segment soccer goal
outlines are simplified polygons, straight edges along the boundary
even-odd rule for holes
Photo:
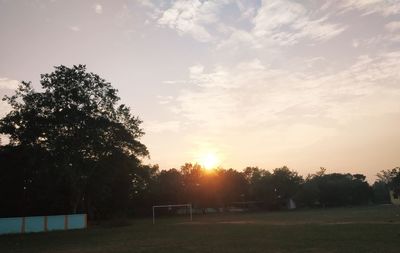
[[[194,220],[193,219],[192,210],[192,205],[190,204],[176,204],[172,205],[156,205],[152,207],[153,215],[153,224],[155,224],[155,216],[156,212],[155,212],[157,208],[168,208],[168,210],[170,210],[181,207],[185,207],[186,210],[189,210],[190,217],[190,221]]]

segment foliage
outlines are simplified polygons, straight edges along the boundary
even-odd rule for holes
[[[373,193],[373,199],[374,203],[382,204],[386,204],[390,203],[390,195],[388,186],[383,182],[379,181],[377,181],[372,185]]]
[[[241,171],[218,168],[212,171],[207,171],[197,164],[185,163],[180,170],[175,169],[158,171],[153,176],[154,180],[150,190],[152,194],[152,203],[148,202],[147,210],[151,210],[151,204],[164,204],[191,203],[197,208],[204,208],[208,207],[223,208],[235,206],[235,203],[256,202],[258,208],[272,210],[285,209],[289,200],[292,199],[296,201],[297,205],[313,207],[320,206],[339,206],[368,204],[372,199],[372,189],[366,181],[365,175],[355,174],[342,174],[336,173],[326,174],[324,169],[304,179],[296,172],[286,167],[276,168],[272,172],[256,167],[248,167]]]
[[[390,170],[383,170],[379,173],[377,175],[378,179],[374,184],[373,186],[374,190],[374,199],[379,203],[388,203],[390,202],[389,191],[392,190],[395,194],[400,195],[400,167],[397,167]]]
[[[19,175],[10,188],[10,198],[19,198],[22,190],[27,197],[23,208],[33,209],[28,213],[56,213],[85,211],[91,213],[109,213],[116,208],[125,208],[132,188],[132,182],[140,165],[138,158],[149,155],[147,149],[139,140],[143,133],[139,126],[141,122],[138,118],[131,115],[129,108],[122,104],[118,104],[117,90],[109,83],[95,74],[87,72],[84,65],[70,67],[58,66],[53,73],[41,75],[41,91],[35,91],[29,82],[22,82],[14,96],[4,98],[13,108],[0,122],[0,133],[9,136],[11,142],[0,150],[0,159],[6,159],[6,165],[2,167],[2,173]],[[60,203],[53,209],[41,204],[42,208],[34,208],[41,200],[50,203]],[[29,157],[28,161],[17,162],[18,157]],[[6,155],[11,155],[14,159],[7,159]],[[34,156],[28,155],[34,151]]]
[[[308,206],[340,206],[351,205],[368,204],[372,197],[372,191],[364,175],[358,174],[342,174],[338,173],[326,174],[325,169],[321,168],[321,170],[315,174],[308,177],[305,181],[296,199],[301,203]]]

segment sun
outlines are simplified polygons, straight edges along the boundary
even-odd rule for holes
[[[218,165],[219,161],[219,160],[216,154],[214,153],[208,153],[201,157],[200,161],[200,165],[206,169],[206,170],[210,170],[214,168]]]

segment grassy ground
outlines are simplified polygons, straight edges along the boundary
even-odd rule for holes
[[[158,219],[156,225],[151,225],[151,219],[135,219],[130,221],[130,226],[107,228],[100,226],[92,227],[87,230],[66,231],[34,234],[0,236],[0,253],[17,252],[110,252],[229,252],[356,252],[400,252],[400,208],[391,206],[373,206],[375,207],[349,208],[284,212],[256,213],[194,216],[194,222],[188,222],[186,217]]]

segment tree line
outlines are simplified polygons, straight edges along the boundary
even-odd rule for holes
[[[9,142],[0,146],[0,198],[2,202],[0,210],[0,217],[61,214],[83,212],[88,213],[90,218],[99,219],[128,214],[145,215],[149,213],[152,205],[161,204],[191,203],[198,208],[227,208],[239,203],[256,203],[257,208],[265,210],[277,210],[285,208],[289,200],[294,200],[299,207],[322,207],[356,205],[375,203],[389,203],[389,189],[398,193],[400,182],[400,167],[378,173],[378,179],[373,185],[369,185],[364,175],[354,174],[327,173],[323,168],[314,174],[302,177],[297,172],[286,167],[277,168],[271,171],[255,167],[248,167],[241,171],[219,168],[212,171],[205,171],[200,165],[188,163],[177,169],[162,170],[156,165],[144,165],[140,159],[150,155],[146,147],[139,139],[144,133],[140,126],[141,122],[139,118],[132,115],[130,108],[120,103],[117,91],[107,82],[96,74],[88,72],[83,64],[70,68],[58,65],[52,73],[41,75],[41,91],[34,90],[30,82],[22,82],[14,95],[3,98],[13,109],[0,120],[0,134],[7,136]]]

